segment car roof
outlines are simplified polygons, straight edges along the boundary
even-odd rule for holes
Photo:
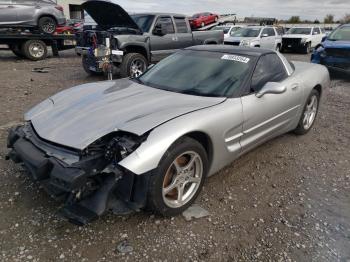
[[[186,48],[185,50],[202,51],[215,52],[229,54],[235,54],[251,56],[255,57],[259,57],[266,54],[276,53],[272,50],[260,48],[243,47],[239,47],[224,45],[200,45],[198,46],[194,46]]]

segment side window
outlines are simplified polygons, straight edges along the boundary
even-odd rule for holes
[[[178,17],[174,17],[174,19],[178,34],[179,33],[188,33],[188,28],[185,18]]]
[[[268,32],[266,27],[265,30],[264,28],[261,34],[262,35],[268,35]]]
[[[274,29],[273,28],[269,28],[267,29],[268,33],[268,36],[275,36],[276,35]]]
[[[280,58],[275,54],[268,54],[261,57],[258,62],[252,77],[251,86],[251,92],[257,92],[268,82],[280,82],[284,80],[288,77],[285,67]]]
[[[166,33],[167,34],[171,34],[175,33],[174,27],[173,24],[171,17],[159,17],[157,20],[155,27],[163,27],[165,29]]]
[[[313,35],[319,35],[320,33],[320,29],[318,28],[314,28],[313,31]]]
[[[11,1],[13,0],[2,0],[4,1],[0,1],[0,5],[6,5],[15,4]]]

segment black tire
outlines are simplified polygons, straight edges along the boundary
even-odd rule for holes
[[[136,72],[135,73],[131,72],[132,70],[132,64],[138,62],[143,63],[143,67],[139,69],[141,70],[140,71],[144,72],[147,70],[148,62],[147,60],[142,54],[138,53],[127,53],[123,58],[122,65],[121,63],[120,70],[120,75],[122,78],[131,77],[136,77],[138,76]]]
[[[19,44],[13,44],[9,46],[10,50],[18,57],[20,58],[24,58],[25,57],[21,50],[21,45]]]
[[[45,43],[43,41],[39,40],[28,40],[22,44],[21,51],[22,54],[27,58],[33,61],[36,61],[45,59],[47,56],[47,47]]]
[[[103,75],[103,72],[98,72],[91,70],[90,69],[90,64],[88,56],[84,55],[82,57],[82,64],[84,71],[88,74],[92,76],[99,76]]]
[[[277,52],[281,52],[282,46],[281,48],[281,44],[277,44],[276,49]]]
[[[51,17],[41,17],[38,22],[38,25],[40,32],[47,34],[52,34],[56,31],[57,25],[57,23],[55,19]]]
[[[311,43],[307,43],[305,47],[304,48],[304,54],[309,54],[311,51]]]
[[[187,137],[183,137],[173,144],[166,152],[162,158],[158,167],[155,172],[151,175],[148,188],[147,201],[147,208],[157,214],[165,216],[175,216],[180,214],[190,206],[195,200],[198,196],[202,188],[204,182],[207,175],[208,169],[208,159],[207,154],[205,150],[201,144],[197,141],[191,138]],[[197,190],[187,203],[178,208],[171,207],[165,203],[162,192],[163,188],[163,183],[167,172],[176,158],[183,153],[188,151],[192,151],[198,154],[202,161],[203,173]]]
[[[297,127],[294,131],[295,134],[298,135],[303,135],[309,132],[314,124],[316,120],[318,113],[319,106],[320,100],[320,96],[319,92],[315,89],[313,89],[308,98],[304,106],[302,114]],[[314,118],[311,124],[306,128],[304,124],[305,113],[306,113],[308,105],[314,96],[317,98],[317,106]]]

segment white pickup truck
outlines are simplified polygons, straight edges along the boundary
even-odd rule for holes
[[[324,28],[318,26],[313,27],[294,27],[289,30],[282,38],[282,52],[287,50],[296,51],[301,51],[307,54],[320,43],[322,42],[322,40],[326,35]]]

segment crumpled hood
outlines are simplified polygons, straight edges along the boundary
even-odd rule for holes
[[[128,79],[122,79],[115,81],[109,81],[87,84],[71,88],[61,92],[42,102],[25,114],[25,120],[31,121],[35,130],[41,138],[62,145],[82,150],[99,138],[112,132],[120,130],[132,133],[137,135],[141,135],[161,124],[172,119],[187,113],[215,105],[223,102],[226,98],[216,98],[195,96],[171,92],[153,88],[138,84]]]
[[[115,27],[125,27],[134,29],[139,30],[141,33],[142,31],[134,21],[124,9],[117,4],[111,2],[106,0],[88,0],[81,5],[84,10],[90,15],[99,26],[106,30]]]

